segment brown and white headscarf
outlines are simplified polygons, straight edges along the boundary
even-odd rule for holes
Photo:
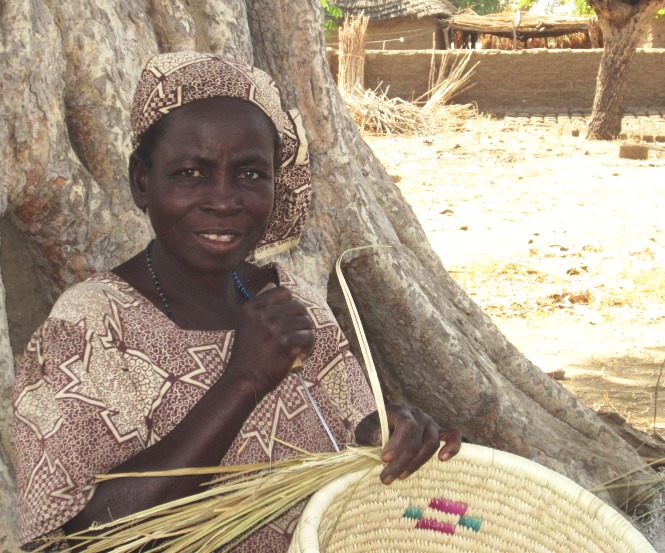
[[[305,223],[311,192],[311,185],[307,144],[300,116],[297,110],[283,111],[278,90],[272,78],[264,71],[239,62],[204,53],[187,51],[155,55],[148,60],[137,85],[131,112],[132,138],[134,148],[138,145],[141,136],[156,122],[173,111],[193,101],[214,97],[230,97],[248,101],[260,108],[274,124],[281,138],[280,165],[275,175],[275,197],[272,216],[265,233],[250,256],[255,261],[296,246]]]

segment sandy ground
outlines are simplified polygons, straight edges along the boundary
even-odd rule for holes
[[[665,373],[656,393],[665,351],[665,144],[653,144],[646,162],[618,158],[620,142],[594,142],[573,136],[569,127],[535,122],[516,127],[501,120],[467,119],[461,129],[430,137],[365,137],[418,215],[445,267],[521,351],[546,371],[564,370],[565,378],[560,382],[592,409],[617,411],[637,428],[665,436]]]

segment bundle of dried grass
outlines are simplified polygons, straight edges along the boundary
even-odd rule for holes
[[[364,89],[364,75],[365,45],[366,31],[369,19],[362,14],[356,17],[350,17],[347,13],[344,23],[339,29],[338,86],[340,90],[345,91],[353,90],[357,85]]]
[[[471,58],[471,52],[461,55],[444,52],[441,56],[436,80],[430,83],[429,91],[415,101],[418,102],[425,98],[429,98],[423,106],[423,110],[431,112],[441,105],[450,103],[454,98],[472,87],[471,77],[479,62],[468,68]]]
[[[434,102],[426,109],[413,103],[397,98],[389,98],[385,93],[378,90],[356,90],[352,92],[342,94],[346,106],[361,131],[368,134],[409,136],[410,135],[425,136],[463,128],[467,121],[483,117],[473,104],[443,104]]]
[[[346,105],[359,128],[366,132],[377,134],[417,134],[422,131],[425,126],[425,122],[422,111],[419,107],[400,98],[390,98],[383,92],[378,89],[372,90],[367,90],[357,87],[347,92],[342,91],[342,96]]]
[[[477,64],[469,67],[472,54],[444,53],[439,60],[438,71],[434,69],[436,61],[434,57],[429,91],[412,102],[408,102],[400,98],[390,98],[387,94],[388,90],[382,91],[380,86],[373,90],[366,90],[359,86],[347,91],[341,91],[346,106],[361,131],[372,134],[405,135],[427,135],[460,127],[466,119],[478,117],[477,109],[471,105],[450,105],[451,100],[472,86],[471,78]]]
[[[356,447],[337,453],[313,454],[307,453],[290,460],[250,465],[189,469],[157,473],[119,474],[103,476],[98,479],[202,474],[221,475],[213,481],[214,486],[200,493],[167,503],[67,537],[73,551],[83,545],[88,553],[105,551],[122,552],[141,551],[145,553],[162,550],[169,553],[225,551],[232,548],[249,535],[272,521],[325,485],[351,472],[371,469],[381,463],[379,448]],[[41,547],[38,551],[48,549],[50,543]]]
[[[429,135],[462,128],[467,120],[483,117],[478,113],[476,106],[469,104],[445,104],[442,99],[446,94],[446,86],[442,85],[439,94],[429,100],[425,107],[397,98],[389,98],[386,93],[379,90],[362,90],[357,88],[351,92],[341,94],[350,113],[361,131],[369,134],[386,135]]]

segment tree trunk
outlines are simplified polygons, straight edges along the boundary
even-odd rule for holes
[[[663,0],[640,0],[633,5],[617,0],[588,0],[589,5],[595,10],[603,34],[604,50],[600,64],[592,112],[587,131],[587,139],[611,140],[617,138],[621,131],[621,125],[625,107],[624,102],[625,92],[628,82],[628,72],[638,41],[645,31],[648,24],[662,5]]]
[[[522,356],[447,274],[412,211],[359,134],[340,99],[326,63],[322,13],[318,0],[198,0],[186,3],[175,0],[93,0],[12,2],[0,0],[2,35],[2,152],[0,201],[2,242],[0,257],[8,308],[0,302],[0,433],[0,504],[13,502],[10,390],[14,374],[9,338],[17,354],[56,296],[65,288],[96,270],[112,267],[144,246],[150,233],[144,216],[133,206],[126,185],[126,161],[130,151],[128,106],[144,59],[158,51],[192,49],[228,54],[257,65],[275,76],[287,106],[300,108],[310,141],[314,191],[310,220],[299,248],[281,260],[325,293],[344,324],[345,317],[336,283],[330,278],[336,257],[348,247],[382,243],[393,248],[355,254],[346,265],[349,281],[365,322],[387,396],[421,406],[444,423],[456,424],[471,441],[511,451],[545,464],[589,487],[636,469],[638,477],[649,474],[635,450],[591,412]],[[0,536],[5,536],[4,550],[15,551],[13,509],[0,509]],[[616,490],[612,499],[622,501],[625,494]]]

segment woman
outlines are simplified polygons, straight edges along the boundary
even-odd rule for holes
[[[17,377],[14,406],[22,544],[31,544],[49,533],[73,532],[195,492],[207,477],[119,479],[93,485],[95,474],[257,462],[294,455],[273,437],[311,451],[332,451],[333,443],[376,444],[378,426],[371,395],[359,367],[326,304],[305,283],[274,264],[259,266],[251,262],[296,244],[310,197],[306,147],[297,115],[282,111],[276,86],[265,73],[245,65],[204,54],[187,52],[155,56],[147,63],[137,87],[131,116],[135,150],[129,162],[129,179],[135,204],[149,215],[156,237],[143,251],[111,271],[98,274],[66,291],[29,343]],[[458,431],[441,431],[431,417],[407,406],[395,405],[388,407],[392,436],[383,453],[383,483],[406,477],[436,452],[440,437],[448,441],[438,455],[443,461],[458,452],[460,439]],[[286,551],[300,507],[251,537],[238,548],[245,551]],[[323,414],[320,420],[305,393],[304,384]],[[301,359],[301,379],[291,373]]]

